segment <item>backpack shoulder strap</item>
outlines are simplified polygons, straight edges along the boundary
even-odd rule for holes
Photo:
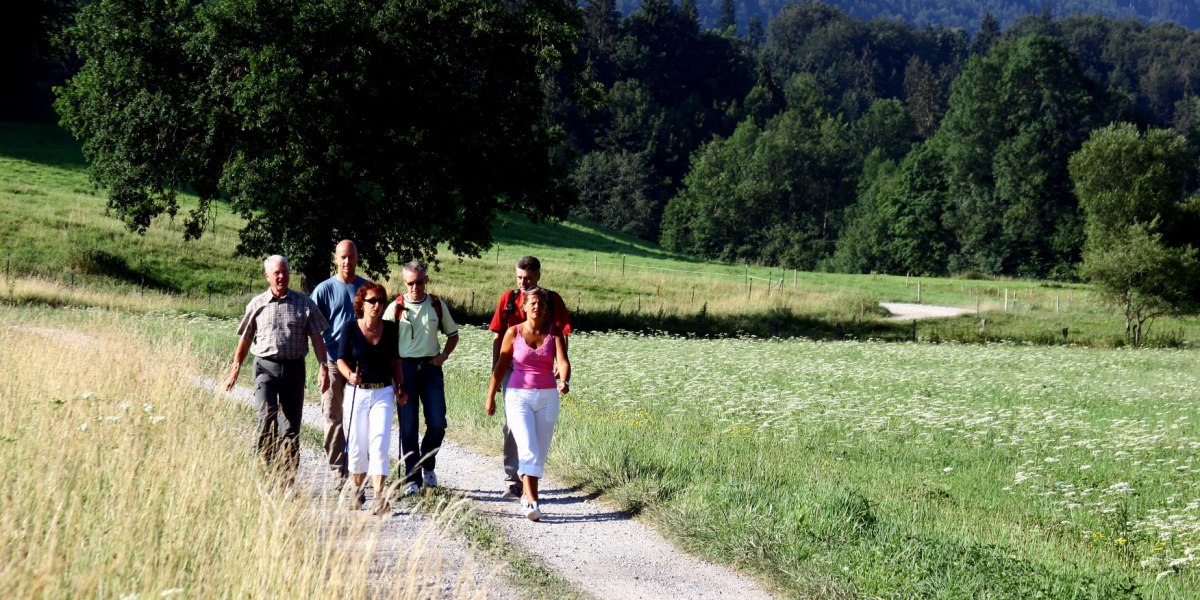
[[[555,297],[561,298],[558,293],[548,288],[543,288],[547,293],[547,299],[549,300],[549,304],[547,312],[547,315],[553,323],[553,321],[555,310]]]
[[[432,294],[428,294],[430,298],[436,314],[439,320],[439,327],[441,327],[440,323],[443,321],[443,306],[442,302],[438,296]]]
[[[395,303],[395,316],[396,322],[400,322],[405,317],[404,313],[405,303],[404,296],[405,295],[401,294],[396,296]]]
[[[516,301],[520,291],[519,289],[514,289],[508,292],[507,301],[505,309],[505,312],[510,314],[516,312],[517,308]]]

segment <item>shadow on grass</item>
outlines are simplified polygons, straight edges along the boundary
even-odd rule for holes
[[[56,167],[81,170],[87,167],[79,143],[70,134],[54,123],[5,121],[0,121],[0,156]]]
[[[632,237],[597,224],[583,221],[578,225],[568,222],[543,221],[535,225],[524,216],[503,213],[495,219],[492,226],[494,240],[500,247],[517,246],[530,249],[536,254],[538,248],[568,249],[620,256],[666,260],[697,264],[703,264],[701,260],[661,249],[654,243]]]
[[[628,331],[689,337],[711,338],[749,336],[764,338],[804,338],[823,341],[854,340],[908,341],[912,339],[912,325],[906,322],[862,320],[823,320],[815,317],[799,316],[785,310],[735,315],[710,315],[702,312],[691,315],[667,315],[648,312],[613,310],[572,313],[572,324],[575,330],[593,332]],[[457,322],[487,327],[492,313],[469,312],[464,310],[461,315],[456,311],[455,318]]]

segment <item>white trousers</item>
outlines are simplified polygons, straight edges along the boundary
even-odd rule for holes
[[[371,476],[387,475],[389,464],[388,453],[395,401],[393,387],[389,386],[381,389],[363,389],[347,384],[343,398],[343,428],[346,434],[348,471],[352,474],[365,473]]]
[[[559,416],[560,402],[557,389],[527,389],[507,388],[504,395],[506,420],[516,442],[520,474],[541,478],[543,476],[544,466],[553,435],[554,428]]]

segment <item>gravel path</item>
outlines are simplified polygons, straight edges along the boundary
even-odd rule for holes
[[[542,521],[533,523],[517,512],[518,502],[502,497],[500,457],[481,455],[447,441],[438,455],[438,475],[441,485],[462,495],[471,509],[487,518],[501,530],[504,538],[575,586],[580,593],[597,598],[675,599],[737,598],[750,600],[772,598],[758,583],[721,566],[682,553],[648,527],[592,500],[578,489],[569,488],[548,477],[541,479]],[[444,532],[436,532],[433,546],[442,553],[440,568],[434,596],[448,597],[464,578],[471,583],[467,587],[486,592],[486,598],[516,598],[522,594],[512,582],[494,575],[496,565],[485,565],[458,541]],[[434,529],[430,519],[419,513],[407,514],[401,509],[385,520],[376,570],[386,573],[405,543]],[[318,452],[309,449],[303,453],[299,480],[327,510],[337,510],[329,500],[331,479]],[[318,405],[305,405],[304,423],[323,431],[324,421]],[[217,382],[197,378],[197,386],[214,390]],[[250,391],[240,387],[233,395],[248,403]],[[392,457],[398,456],[396,431],[392,431]]]
[[[889,303],[880,302],[881,306],[893,314],[887,320],[908,320],[951,317],[974,313],[974,310],[961,308],[904,303]]]

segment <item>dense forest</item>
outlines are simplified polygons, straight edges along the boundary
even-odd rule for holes
[[[900,20],[921,27],[928,25],[976,31],[986,14],[990,14],[1003,24],[1010,24],[1027,15],[1046,11],[1055,16],[1074,14],[1095,14],[1117,19],[1134,19],[1150,22],[1174,22],[1190,29],[1200,28],[1200,7],[1192,0],[1001,0],[986,2],[965,2],[961,0],[829,0],[830,4],[851,16],[862,20],[881,19]],[[701,25],[707,28],[716,27],[729,14],[743,28],[756,19],[765,22],[784,10],[791,0],[696,0],[695,4]],[[641,0],[618,0],[617,7],[622,14],[630,14],[640,9]]]
[[[560,106],[557,115],[577,156],[571,176],[580,197],[574,214],[687,253],[711,259],[852,272],[969,273],[1074,279],[1085,250],[1086,222],[1067,163],[1097,129],[1119,122],[1180,135],[1188,156],[1172,219],[1194,219],[1196,141],[1200,138],[1200,36],[1178,25],[1084,15],[1055,18],[1046,11],[1025,15],[1004,28],[993,15],[984,15],[973,36],[958,28],[910,25],[896,19],[861,20],[833,5],[813,2],[787,4],[764,27],[737,34],[729,11],[718,26],[704,27],[694,1],[645,0],[623,18],[615,0],[585,1],[580,58],[604,92],[596,107]]]
[[[1069,1],[1049,4],[987,3],[993,13],[976,14],[962,3],[926,1],[845,3],[708,0],[512,0],[497,6],[522,17],[544,42],[546,30],[576,40],[574,57],[557,51],[541,56],[539,98],[523,105],[542,112],[539,125],[555,143],[550,167],[565,174],[574,201],[572,214],[702,258],[795,268],[861,272],[1005,275],[1067,279],[1095,276],[1104,250],[1090,240],[1140,239],[1191,266],[1200,228],[1200,203],[1195,198],[1200,140],[1200,35],[1166,18],[1190,24],[1192,6],[1175,0],[1125,3]],[[86,0],[55,0],[20,9],[6,27],[17,60],[7,61],[9,88],[0,116],[31,114],[28,90],[68,53],[50,42]],[[1120,196],[1095,185],[1114,160],[1144,153],[1150,173],[1162,176]],[[1123,144],[1108,162],[1079,156]],[[553,9],[555,30],[540,18],[540,8]],[[1143,203],[1144,188],[1161,190],[1155,202]],[[335,24],[312,24],[317,39]],[[1126,214],[1126,224],[1105,222],[1110,214]],[[414,107],[397,106],[386,110],[403,115]],[[1065,14],[1084,9],[1112,14]]]

